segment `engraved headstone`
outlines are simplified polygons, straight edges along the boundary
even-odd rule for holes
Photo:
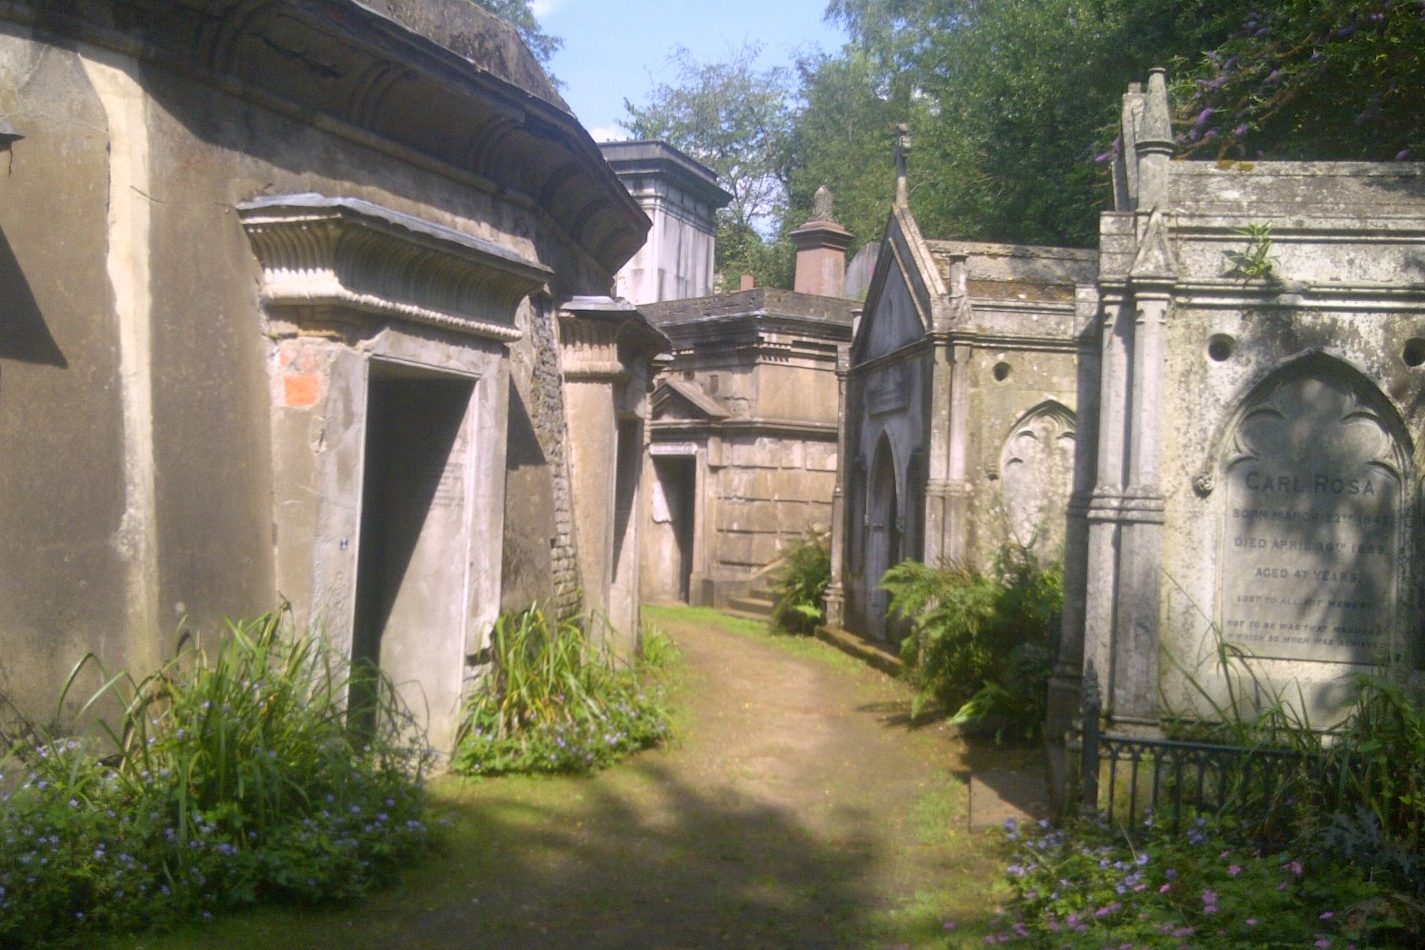
[[[1306,374],[1282,381],[1248,407],[1237,425],[1226,467],[1224,550],[1220,559],[1220,624],[1223,637],[1259,656],[1308,661],[1377,662],[1386,658],[1398,584],[1403,462],[1398,445],[1383,417],[1345,379]]]

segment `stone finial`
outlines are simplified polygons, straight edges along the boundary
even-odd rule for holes
[[[911,149],[911,143],[908,124],[900,123],[895,127],[894,160],[896,176],[896,193],[895,202],[898,207],[904,207],[908,205],[907,169],[907,159]]]
[[[1141,149],[1147,146],[1166,146],[1171,150],[1172,138],[1170,118],[1170,111],[1166,86],[1165,70],[1159,66],[1151,70],[1145,102],[1143,129],[1138,144]]]
[[[798,292],[827,296],[843,296],[845,287],[845,254],[853,239],[851,233],[834,220],[832,194],[824,184],[815,193],[812,218],[789,234],[797,252],[793,289]]]
[[[1155,67],[1151,72],[1147,89],[1142,98],[1142,109],[1134,145],[1137,163],[1136,182],[1137,193],[1133,203],[1135,210],[1144,211],[1151,210],[1167,199],[1170,158],[1173,150],[1173,143],[1165,71]]]

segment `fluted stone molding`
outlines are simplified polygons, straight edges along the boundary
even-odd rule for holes
[[[620,346],[627,338],[631,329],[656,334],[646,323],[634,305],[620,298],[604,296],[575,296],[560,306],[559,321],[562,366],[564,378],[568,380],[623,382],[628,379],[628,367],[621,357]],[[667,347],[649,347],[650,355]]]
[[[544,285],[553,271],[500,245],[357,198],[304,194],[262,198],[240,204],[237,210],[262,268],[261,295],[264,305],[302,323],[303,313],[320,314],[324,307],[435,327],[446,331],[508,343],[522,336],[514,324],[515,308],[527,295]]]

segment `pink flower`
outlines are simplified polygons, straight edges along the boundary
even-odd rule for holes
[[[1254,927],[1258,925],[1259,922],[1257,918],[1253,917],[1250,917],[1245,920],[1246,925],[1250,927]]]
[[[1333,911],[1323,911],[1319,916],[1319,920],[1328,920],[1332,919],[1335,915]]]
[[[1242,869],[1239,865],[1234,864],[1229,866],[1228,871],[1229,876],[1234,877],[1241,875]]]

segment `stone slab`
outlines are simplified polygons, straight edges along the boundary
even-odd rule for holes
[[[1003,826],[1006,820],[1012,818],[1021,823],[1040,820],[1050,814],[1048,790],[1044,777],[1036,774],[1013,771],[987,770],[970,775],[968,819],[969,830],[975,832]]]

